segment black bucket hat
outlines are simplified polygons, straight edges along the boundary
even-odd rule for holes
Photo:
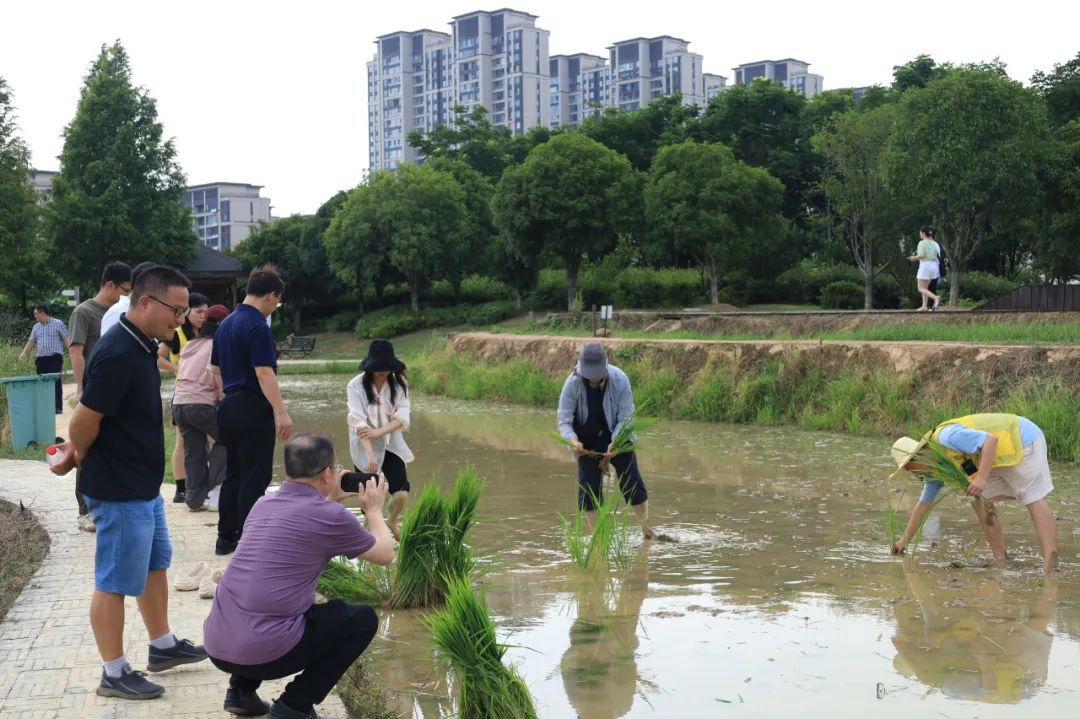
[[[375,339],[369,345],[368,354],[360,364],[359,369],[365,372],[400,372],[406,370],[406,365],[395,356],[392,343],[384,339]]]

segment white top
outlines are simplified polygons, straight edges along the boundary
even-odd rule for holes
[[[130,297],[126,295],[121,295],[117,303],[108,308],[102,317],[100,331],[101,336],[104,336],[106,332],[118,322],[122,314],[126,313],[130,306]]]
[[[377,429],[386,426],[394,419],[401,420],[403,429],[396,430],[389,435],[369,440],[381,469],[387,449],[409,464],[415,457],[405,442],[403,432],[410,427],[410,399],[400,386],[396,389],[396,401],[391,405],[389,380],[380,390],[373,386],[376,401],[369,404],[362,382],[364,374],[352,378],[347,387],[348,418],[350,451],[354,466],[366,472],[367,458],[362,441],[356,434],[356,430],[363,427]]]

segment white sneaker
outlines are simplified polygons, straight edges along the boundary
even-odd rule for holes
[[[92,515],[88,513],[89,514],[79,515],[77,524],[79,531],[92,532],[96,532],[96,527]]]
[[[208,507],[209,511],[218,512],[220,493],[221,490],[220,485],[210,490],[208,497]]]
[[[174,579],[173,588],[177,591],[193,591],[200,588],[203,578],[210,574],[210,570],[204,561],[200,561],[195,564],[187,571],[180,574]]]
[[[216,589],[223,575],[223,569],[216,569],[204,575],[198,587],[200,597],[206,599],[212,599],[216,593]]]

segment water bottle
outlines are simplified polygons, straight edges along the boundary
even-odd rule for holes
[[[61,451],[58,446],[54,444],[49,444],[45,450],[46,456],[45,458],[48,465],[51,467],[63,461],[65,457],[65,453]]]

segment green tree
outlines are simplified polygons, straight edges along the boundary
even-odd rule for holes
[[[403,165],[393,175],[388,199],[377,209],[390,229],[392,239],[389,251],[389,261],[404,277],[410,288],[412,311],[419,311],[419,292],[422,285],[446,272],[447,263],[453,261],[454,255],[451,245],[454,239],[460,237],[465,228],[467,217],[464,192],[450,173],[438,171],[428,166]]]
[[[436,171],[448,174],[462,189],[466,213],[466,217],[457,236],[445,239],[441,277],[449,281],[453,289],[455,298],[459,298],[462,280],[470,274],[484,270],[489,264],[495,230],[491,212],[491,198],[495,188],[488,179],[463,161],[437,157],[426,162],[425,165]]]
[[[765,170],[737,161],[729,148],[719,144],[699,144],[689,141],[661,149],[653,163],[644,192],[645,208],[651,232],[661,240],[692,256],[708,275],[711,303],[719,303],[719,280],[726,270],[739,266],[756,244],[775,245],[787,234],[787,224],[780,213],[783,197],[783,185]]]
[[[882,152],[894,124],[895,105],[883,105],[868,112],[848,112],[837,115],[812,140],[815,150],[826,159],[826,169],[822,184],[833,209],[841,217],[851,254],[864,277],[864,309],[873,309],[873,285],[876,274],[888,265],[893,256],[887,249],[895,244],[889,209],[893,203],[885,186],[881,165]]]
[[[1037,71],[1031,78],[1031,86],[1042,95],[1047,104],[1050,118],[1056,127],[1072,121],[1080,120],[1080,51],[1076,57],[1063,64],[1055,64],[1052,73]]]
[[[293,215],[268,224],[261,225],[243,242],[236,247],[232,254],[244,264],[246,270],[269,263],[279,271],[286,285],[284,302],[292,317],[294,331],[300,333],[304,308],[323,303],[335,297],[335,277],[326,271],[327,257],[322,237],[320,217],[309,215]]]
[[[412,129],[407,136],[408,144],[417,149],[427,158],[445,157],[451,159],[461,160],[493,182],[497,181],[511,160],[514,139],[509,128],[493,126],[487,116],[487,109],[478,105],[468,111],[464,106],[458,105],[453,108],[454,117],[450,125],[439,125],[427,134]]]
[[[700,111],[698,107],[684,105],[680,94],[660,96],[642,109],[626,112],[610,107],[602,115],[589,117],[579,126],[581,132],[607,147],[626,156],[635,169],[642,172],[647,171],[659,147],[683,141]]]
[[[892,89],[899,93],[911,89],[925,88],[931,81],[944,77],[951,68],[948,64],[940,65],[931,57],[925,54],[921,54],[914,59],[905,64],[893,67],[893,75],[894,79]]]
[[[374,287],[377,300],[381,302],[383,289],[396,272],[390,263],[390,249],[392,241],[392,231],[385,216],[379,210],[383,203],[388,200],[395,181],[392,172],[375,172],[370,175],[367,182],[348,192],[332,218],[324,234],[323,239],[330,265],[338,278],[356,293],[359,312],[365,311],[363,299],[366,288]]]
[[[1060,141],[1056,143],[1053,158],[1050,164],[1050,178],[1047,195],[1047,211],[1044,217],[1044,227],[1036,234],[1035,257],[1036,266],[1055,281],[1066,282],[1080,278],[1080,213],[1080,120],[1075,120],[1062,126],[1059,131]]]
[[[11,300],[18,300],[25,310],[30,289],[43,279],[45,251],[44,243],[40,235],[39,215],[36,195],[32,183],[28,149],[18,133],[11,93],[4,78],[0,77],[0,258],[0,290]]]
[[[56,248],[55,259],[63,275],[85,286],[96,286],[103,264],[110,260],[151,261],[181,266],[194,257],[198,245],[189,210],[182,203],[186,180],[176,161],[173,140],[163,140],[163,128],[157,119],[156,104],[145,89],[133,87],[128,54],[119,42],[110,47],[103,46],[86,77],[75,116],[64,132],[65,143],[60,156],[61,172],[54,182],[51,209],[52,231]]]
[[[542,241],[542,251],[546,256],[562,262],[567,271],[567,302],[570,307],[576,294],[577,275],[584,258],[597,258],[614,246],[617,236],[633,222],[633,214],[640,197],[639,185],[630,164],[625,157],[580,133],[558,134],[532,150],[523,164],[506,170],[495,191],[495,225],[506,235],[517,240]]]
[[[950,261],[950,304],[955,305],[959,298],[961,273],[988,233],[993,212],[1008,208],[1019,215],[1034,213],[1040,203],[1039,172],[1050,149],[1050,136],[1044,103],[1035,93],[993,71],[956,70],[920,89],[904,92],[884,159],[885,179],[889,188],[902,189],[920,201],[942,232],[938,239]]]

